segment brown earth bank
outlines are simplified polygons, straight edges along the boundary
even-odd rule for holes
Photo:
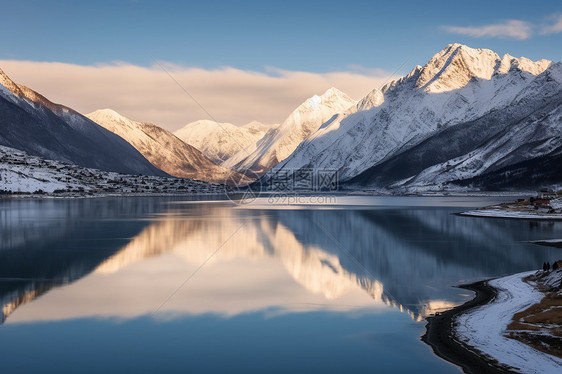
[[[514,315],[513,320],[507,327],[506,336],[520,341],[540,351],[562,358],[562,286],[561,282],[562,274],[562,270],[544,271],[539,271],[535,274],[525,278],[524,281],[532,285],[545,293],[545,297],[538,303]],[[562,260],[558,262],[562,264]]]
[[[536,241],[532,243],[538,245],[551,247],[562,248],[562,240],[558,241]]]

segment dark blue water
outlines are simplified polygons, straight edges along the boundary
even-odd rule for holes
[[[562,238],[562,223],[460,217],[453,213],[498,202],[490,198],[401,198],[339,197],[335,206],[271,206],[264,198],[249,206],[236,206],[227,202],[189,202],[166,198],[119,198],[60,200],[0,200],[0,355],[2,372],[49,373],[106,372],[428,372],[436,373],[459,372],[455,367],[435,357],[419,339],[424,330],[426,316],[470,299],[470,293],[451,286],[464,282],[538,268],[544,262],[562,258],[560,249],[531,245],[532,240]]]

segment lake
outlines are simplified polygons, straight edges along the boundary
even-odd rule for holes
[[[265,196],[248,205],[236,205],[228,201],[189,201],[177,198],[138,197],[67,199],[26,199],[0,200],[0,349],[2,373],[192,372],[291,373],[326,372],[409,372],[454,373],[460,370],[433,355],[432,350],[419,340],[425,329],[424,317],[467,301],[473,294],[454,285],[501,275],[541,268],[544,261],[562,259],[562,250],[534,245],[528,241],[562,238],[562,223],[464,217],[454,213],[514,198],[404,197],[379,197],[340,196],[329,204],[295,206],[269,203]]]

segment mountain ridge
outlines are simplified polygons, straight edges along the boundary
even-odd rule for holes
[[[238,152],[252,146],[256,143],[270,130],[279,125],[266,125],[257,121],[253,121],[242,126],[237,126],[230,123],[219,123],[209,120],[199,120],[190,123],[178,130],[174,131],[174,135],[202,152],[214,162],[221,165]]]
[[[452,44],[436,54],[423,67],[418,65],[407,75],[385,85],[380,91],[373,90],[352,110],[340,114],[333,120],[305,139],[287,159],[279,164],[270,172],[270,176],[280,170],[292,171],[307,168],[338,170],[341,181],[354,188],[370,187],[396,189],[405,192],[412,188],[422,190],[426,188],[439,189],[459,176],[449,172],[449,179],[443,178],[437,183],[428,176],[423,185],[411,186],[418,172],[442,162],[447,170],[451,169],[443,155],[450,154],[453,159],[462,155],[458,153],[463,149],[467,152],[478,150],[481,144],[472,143],[474,148],[460,147],[455,151],[453,147],[460,142],[467,145],[471,137],[478,137],[477,129],[498,124],[485,122],[501,118],[497,132],[487,134],[492,137],[531,116],[545,105],[542,101],[550,101],[553,107],[560,107],[560,64],[546,60],[532,61],[523,57],[515,58],[507,54],[502,57],[489,50],[472,48],[458,44]],[[430,157],[432,150],[428,149],[420,156],[408,151],[423,143],[440,137],[444,139],[434,143],[434,156]],[[465,169],[465,177],[471,177],[485,170],[472,168]],[[383,163],[402,160],[390,170],[383,167]],[[444,130],[459,137],[462,132],[466,138],[444,138]],[[403,175],[412,166],[416,171],[409,175]],[[369,96],[379,96],[378,100],[372,100]],[[493,152],[508,152],[499,148]],[[456,127],[459,131],[448,130]],[[482,143],[492,138],[482,139]],[[533,157],[529,152],[526,157]]]
[[[328,120],[338,113],[346,110],[357,103],[347,95],[332,86],[321,95],[315,95],[307,99],[293,111],[281,125],[268,133],[256,145],[254,149],[244,149],[233,156],[223,165],[234,170],[250,170],[258,175],[262,175],[291,155],[294,150],[310,135],[318,130]]]
[[[129,174],[141,174],[163,176],[168,175],[156,168],[133,147],[123,139],[107,130],[73,110],[63,105],[53,103],[42,95],[25,86],[16,84],[4,72],[0,70],[0,109],[4,115],[0,118],[0,145],[22,150],[32,155],[55,160],[74,163],[81,166]]]
[[[245,179],[241,176],[231,171],[218,165],[213,162],[197,149],[181,140],[171,133],[154,124],[131,120],[111,109],[101,109],[85,115],[90,119],[110,131],[124,138],[154,165],[172,176],[222,184],[233,178],[237,180]]]
[[[52,102],[37,92],[15,83],[0,69],[0,109],[12,117],[2,119],[5,125],[0,128],[0,144],[20,149],[42,157],[55,158],[85,166],[128,173],[163,173],[158,168],[174,175],[219,183],[227,178],[231,170],[242,172],[250,171],[267,180],[281,170],[318,169],[337,170],[342,183],[351,188],[385,189],[400,192],[436,191],[461,185],[467,188],[486,188],[486,181],[497,180],[491,174],[502,169],[505,176],[504,187],[509,189],[511,175],[526,175],[530,172],[519,169],[525,165],[536,170],[536,184],[551,173],[536,160],[556,159],[562,142],[562,63],[543,59],[534,61],[524,57],[515,58],[507,53],[501,56],[489,49],[478,49],[455,43],[434,54],[424,66],[417,65],[406,75],[372,90],[357,102],[334,87],[304,100],[280,125],[265,125],[255,121],[242,126],[203,120],[192,122],[172,134],[152,124],[132,121],[113,111],[106,111],[101,126],[74,110]],[[120,150],[121,157],[112,154],[110,147]],[[98,153],[102,149],[100,157],[88,157]]]

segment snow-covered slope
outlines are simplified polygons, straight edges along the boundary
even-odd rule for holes
[[[446,130],[434,135],[415,146],[369,169],[353,180],[363,184],[390,185],[391,187],[412,190],[442,189],[446,184],[453,182],[468,185],[467,181],[471,181],[472,186],[487,188],[532,187],[545,183],[557,183],[556,179],[548,176],[552,166],[547,164],[545,158],[550,159],[560,153],[562,145],[562,79],[557,78],[561,72],[561,64],[557,63],[552,65],[536,77],[531,75],[529,80],[523,81],[521,77],[528,77],[526,73],[504,74],[470,87],[471,94],[486,98],[492,102],[508,92],[507,99],[477,118],[455,124]],[[483,175],[497,174],[504,169],[509,170],[523,162],[527,165],[517,168],[531,170],[526,180],[507,174],[493,183],[482,183],[477,180]],[[486,96],[482,87],[494,85],[494,95]],[[468,86],[458,90],[462,94],[467,92]]]
[[[535,62],[506,55],[502,58],[490,50],[476,49],[453,43],[437,54],[423,67],[417,66],[406,76],[384,86],[380,92],[375,91],[362,100],[354,109],[323,126],[303,142],[290,157],[276,167],[273,172],[280,169],[293,170],[302,168],[337,169],[341,180],[362,186],[377,187],[414,187],[407,184],[416,182],[422,189],[432,185],[438,189],[448,182],[481,174],[491,167],[499,167],[553,150],[557,145],[559,122],[555,114],[560,106],[562,89],[559,64],[544,60]],[[541,118],[551,118],[551,125],[547,125]]]
[[[449,181],[466,180],[482,174],[496,171],[504,167],[517,164],[526,160],[531,160],[540,156],[558,152],[562,149],[562,106],[559,101],[558,105],[550,106],[534,112],[533,115],[513,124],[498,134],[487,140],[480,146],[462,155],[426,168],[413,178],[404,183],[411,188],[416,187],[441,186]],[[538,164],[534,171],[538,172],[541,168]]]
[[[562,371],[562,359],[553,355],[539,351],[513,337],[509,332],[509,326],[513,321],[516,314],[525,310],[530,306],[541,302],[546,295],[522,279],[534,275],[535,271],[530,271],[492,280],[488,283],[497,290],[497,296],[489,303],[472,309],[456,318],[454,325],[454,332],[458,339],[464,342],[496,360],[500,363],[514,368],[513,372],[534,374],[555,373]],[[559,337],[550,335],[547,329],[541,329],[539,333],[545,336],[551,336],[553,342],[559,341]],[[522,318],[515,321],[525,320]],[[540,312],[534,315],[541,315]]]
[[[213,161],[218,164],[223,163],[236,153],[242,150],[255,145],[268,131],[279,125],[265,125],[256,121],[251,122],[243,126],[238,126],[228,123],[219,123],[208,120],[200,120],[188,124],[182,128],[174,132],[175,135],[186,143],[196,148],[202,152]]]
[[[0,137],[0,145],[21,149],[33,155],[55,160],[70,162],[81,166],[132,174],[161,175],[166,174],[152,165],[133,147],[123,139],[100,126],[73,110],[62,105],[55,104],[36,92],[24,86],[16,84],[5,74],[0,70]]]
[[[238,170],[251,170],[259,175],[263,174],[292,154],[299,144],[311,134],[317,131],[322,124],[333,118],[336,114],[344,112],[358,103],[336,88],[330,88],[321,96],[316,95],[308,99],[291,113],[289,117],[277,128],[268,132],[255,146],[240,151],[225,162],[223,166]]]
[[[224,183],[232,172],[214,163],[197,149],[187,144],[171,133],[153,124],[133,121],[110,109],[103,109],[85,115],[108,130],[120,136],[129,142],[155,166],[173,176],[193,179],[216,183]]]
[[[77,165],[58,161],[44,159],[13,148],[0,146],[0,194],[13,194],[24,193],[47,194],[79,196],[99,194],[126,194],[135,193],[152,194],[172,193],[183,194],[203,193],[224,194],[226,186],[185,179],[140,175],[129,175],[81,167]]]

